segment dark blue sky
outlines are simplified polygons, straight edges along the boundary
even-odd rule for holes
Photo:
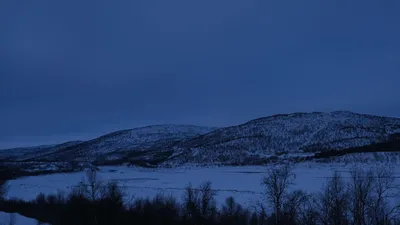
[[[53,1],[1,0],[0,8],[0,148],[59,142],[74,139],[84,139],[119,129],[154,124],[174,123],[219,126],[238,124],[257,117],[299,111],[321,111],[344,110],[400,117],[400,1],[342,0],[332,1],[310,0],[217,0],[134,0],[85,0]]]

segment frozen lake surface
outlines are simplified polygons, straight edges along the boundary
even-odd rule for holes
[[[185,186],[191,182],[195,188],[205,181],[211,181],[213,189],[217,191],[216,199],[218,204],[222,204],[227,197],[232,196],[240,203],[246,206],[252,206],[263,199],[263,188],[260,184],[262,179],[266,174],[268,167],[258,166],[234,167],[194,168],[154,169],[135,168],[123,166],[109,166],[105,167],[100,167],[98,174],[99,178],[104,181],[117,180],[123,188],[126,194],[125,198],[128,203],[135,197],[152,197],[159,193],[175,196],[180,201]],[[56,174],[23,178],[9,182],[10,187],[7,198],[21,198],[27,200],[33,199],[41,192],[46,194],[55,193],[59,190],[68,192],[84,178],[84,172],[61,174]],[[335,170],[342,172],[342,177],[349,177],[348,173],[353,165],[337,164],[325,164],[309,163],[307,164],[298,164],[294,167],[294,171],[296,177],[293,189],[301,189],[310,193],[320,191],[327,178],[331,176]],[[393,166],[396,176],[400,176],[400,166]],[[368,165],[364,164],[363,166],[379,166],[377,165]]]

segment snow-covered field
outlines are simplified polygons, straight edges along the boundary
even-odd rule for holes
[[[3,225],[13,224],[14,225],[36,225],[38,224],[37,220],[23,216],[19,214],[15,213],[10,213],[0,212],[0,224]],[[10,220],[14,222],[10,224]],[[43,225],[45,225],[44,223]]]
[[[208,180],[212,182],[212,186],[217,192],[217,203],[222,204],[227,197],[232,196],[240,203],[249,206],[253,206],[258,201],[262,200],[263,187],[260,185],[262,178],[266,173],[267,167],[258,166],[234,167],[196,168],[154,169],[132,168],[121,166],[115,166],[111,167],[101,167],[98,174],[100,179],[105,181],[114,180],[119,182],[126,192],[126,201],[129,202],[135,197],[152,197],[159,193],[171,195],[181,199],[184,188],[190,181],[195,187],[203,182]],[[68,192],[84,178],[85,172],[62,174],[57,174],[23,178],[9,182],[10,187],[7,198],[20,198],[28,200],[33,199],[41,192],[48,194],[55,193],[59,190]],[[293,188],[297,189],[301,189],[308,192],[315,192],[320,191],[322,186],[328,177],[330,177],[335,170],[342,172],[343,177],[348,177],[348,172],[354,165],[338,164],[325,164],[309,163],[295,165],[294,171],[296,178]],[[396,176],[400,176],[400,166],[392,166]],[[369,168],[373,165],[368,164]]]

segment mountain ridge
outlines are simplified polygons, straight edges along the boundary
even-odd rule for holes
[[[78,162],[88,162],[100,165],[111,164],[130,163],[134,164],[169,167],[190,164],[207,165],[212,164],[231,165],[264,164],[278,158],[290,158],[309,157],[315,154],[328,151],[338,151],[365,146],[386,141],[395,133],[400,133],[400,119],[395,117],[387,117],[356,113],[348,111],[334,111],[332,112],[299,112],[288,114],[279,114],[257,118],[235,126],[219,127],[205,127],[190,125],[176,125],[172,124],[156,125],[128,129],[112,132],[90,140],[67,144],[63,146],[45,148],[47,151],[37,150],[41,153],[28,154],[18,157],[14,154],[12,159],[22,161],[59,162],[63,161]]]
[[[394,133],[400,129],[400,119],[353,113],[348,111],[336,111],[328,113],[319,112],[284,114],[276,115],[254,119],[243,124],[219,129],[215,131],[190,140],[177,148],[175,151],[180,151],[183,158],[185,159],[177,160],[181,162],[166,163],[179,165],[187,162],[203,164],[223,162],[225,163],[244,164],[251,162],[260,162],[260,159],[265,159],[267,155],[273,156],[284,153],[302,153],[305,155],[310,152],[324,151],[330,149],[344,149],[350,147],[356,147],[383,141],[389,138],[390,134]],[[197,153],[201,151],[201,156]]]

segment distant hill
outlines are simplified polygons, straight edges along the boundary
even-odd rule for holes
[[[32,158],[39,157],[43,155],[52,153],[67,148],[67,147],[76,145],[80,143],[82,143],[82,141],[71,141],[69,142],[63,143],[61,144],[47,145],[28,147],[5,149],[0,150],[0,160],[8,161],[20,161],[27,160]]]
[[[332,157],[339,157],[345,154],[386,151],[397,152],[400,129],[400,119],[355,113],[346,111],[337,111],[329,113],[316,112],[310,113],[297,113],[271,116],[256,119],[240,125],[221,128],[214,128],[184,125],[158,125],[118,131],[87,141],[68,142],[60,145],[13,149],[0,151],[0,159],[23,162],[53,162],[87,162],[99,165],[129,163],[146,166],[162,166],[169,167],[194,164],[202,166],[211,164],[228,165],[240,165],[263,164],[273,161],[286,160],[311,160]]]
[[[344,111],[337,111],[329,113],[316,112],[312,113],[297,113],[282,115],[278,115],[256,119],[241,125],[223,128],[214,131],[182,142],[172,148],[174,156],[165,161],[164,165],[179,165],[187,163],[202,164],[238,164],[242,165],[267,163],[277,159],[300,158],[312,156],[316,153],[330,151],[338,151],[350,148],[365,146],[386,141],[395,133],[400,131],[400,119],[360,114]]]

